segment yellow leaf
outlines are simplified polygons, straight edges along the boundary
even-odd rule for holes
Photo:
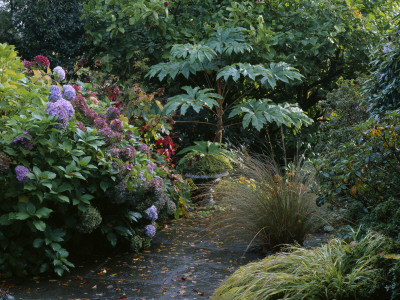
[[[351,187],[350,192],[352,195],[356,195],[357,193],[357,188],[355,185]]]
[[[33,70],[34,76],[34,77],[39,78],[41,77],[41,74],[39,70]]]
[[[120,119],[123,123],[128,124],[129,122],[129,120],[126,116],[122,115],[121,115]]]
[[[163,106],[160,101],[156,100],[155,101],[160,110],[163,111]]]
[[[378,129],[376,131],[377,136],[381,136],[381,131],[382,130]]]
[[[387,254],[383,256],[385,257],[383,258],[392,259],[399,260],[400,258],[400,254]]]

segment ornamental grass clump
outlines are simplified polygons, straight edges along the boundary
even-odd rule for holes
[[[364,299],[367,292],[377,279],[379,272],[373,267],[383,248],[386,240],[382,235],[370,232],[365,237],[358,241],[354,240],[348,243],[335,238],[327,244],[313,249],[307,249],[296,246],[288,246],[285,252],[269,256],[260,261],[249,264],[240,268],[215,291],[212,298],[220,300],[227,299],[231,300],[240,299],[291,299],[295,300],[302,299]]]
[[[240,166],[233,171],[230,177],[214,187],[217,205],[227,208],[217,217],[213,227],[223,238],[235,240],[241,238],[250,245],[253,241],[267,249],[281,245],[295,242],[302,243],[306,234],[310,232],[316,220],[316,209],[314,197],[309,190],[315,176],[310,173],[302,162],[298,160],[297,165],[292,164],[285,172],[270,158],[266,156],[257,156],[241,153],[239,157]]]

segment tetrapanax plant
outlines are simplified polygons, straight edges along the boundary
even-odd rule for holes
[[[267,95],[268,91],[276,86],[278,81],[289,84],[301,81],[302,75],[295,69],[283,62],[253,65],[243,60],[244,54],[253,50],[246,37],[244,28],[238,27],[233,28],[217,27],[210,37],[197,44],[177,44],[172,47],[169,57],[169,62],[157,64],[151,67],[147,77],[153,77],[157,76],[160,81],[168,77],[174,79],[179,75],[196,83],[197,87],[184,86],[185,94],[177,95],[170,98],[164,107],[163,114],[169,114],[180,108],[180,112],[183,116],[191,107],[197,114],[204,108],[209,110],[216,117],[217,123],[202,122],[216,127],[216,141],[221,142],[224,128],[236,124],[232,119],[238,115],[243,116],[242,126],[246,128],[251,125],[260,131],[267,123],[273,122],[297,127],[312,122],[299,107],[287,103],[277,104],[266,98],[258,99],[246,98],[249,93],[263,87],[263,94]],[[228,119],[232,121],[226,125],[225,116],[229,112]],[[248,91],[242,92],[244,86]]]

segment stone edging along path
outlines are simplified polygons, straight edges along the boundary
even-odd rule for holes
[[[247,244],[224,245],[219,239],[217,235],[211,232],[208,226],[209,220],[196,218],[175,220],[171,222],[158,232],[153,241],[151,248],[138,255],[130,253],[125,253],[99,261],[95,261],[75,268],[71,273],[61,277],[27,279],[22,282],[14,282],[10,287],[10,294],[16,299],[42,300],[57,299],[137,299],[141,300],[160,299],[208,299],[220,282],[235,271],[238,267],[261,257],[254,253],[245,252]]]

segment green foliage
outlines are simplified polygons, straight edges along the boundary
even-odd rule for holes
[[[83,53],[85,40],[83,23],[80,19],[82,12],[82,3],[85,1],[77,0],[44,0],[35,2],[23,0],[6,0],[4,6],[0,7],[1,12],[6,12],[9,22],[3,26],[0,30],[6,33],[5,37],[2,41],[16,46],[20,56],[30,61],[35,55],[43,55],[49,58],[52,66],[62,65],[72,69],[75,60]]]
[[[386,37],[375,50],[371,64],[372,68],[372,72],[371,77],[368,81],[365,88],[365,93],[367,96],[365,104],[372,113],[376,115],[381,115],[390,110],[398,109],[400,106],[400,88],[398,83],[400,66],[400,23],[398,19],[397,25],[393,27],[393,35]]]
[[[101,224],[102,220],[102,218],[100,212],[95,207],[88,205],[84,212],[80,211],[79,214],[80,219],[80,223],[81,224],[77,225],[77,230],[82,233],[89,233],[89,234],[95,230]]]
[[[116,121],[110,121],[107,105],[89,100],[94,91],[90,84],[83,85],[76,98],[71,101],[76,111],[64,130],[60,129],[57,116],[52,117],[47,114],[46,109],[49,86],[52,82],[50,75],[38,70],[34,74],[2,89],[3,96],[14,93],[14,101],[19,104],[17,112],[2,118],[0,125],[0,192],[4,200],[0,204],[0,272],[10,276],[42,273],[48,271],[53,271],[60,275],[74,265],[68,260],[69,252],[78,251],[73,245],[79,245],[78,250],[97,243],[104,245],[107,240],[113,246],[127,244],[133,236],[138,235],[148,244],[150,240],[145,238],[144,227],[156,221],[145,217],[145,211],[154,204],[161,219],[184,213],[182,206],[186,203],[188,190],[184,182],[165,165],[164,157],[151,152],[148,146],[140,142],[139,130],[130,124],[125,116]],[[15,73],[16,78],[22,78],[23,72],[9,63],[16,60],[14,51],[5,64]],[[24,166],[29,171],[25,178],[20,178],[15,166]],[[121,124],[122,128],[113,129],[112,122]],[[112,107],[110,111],[118,109]]]
[[[338,77],[353,78],[356,71],[367,71],[371,46],[378,41],[383,33],[390,31],[390,25],[399,7],[397,1],[342,0],[304,1],[279,0],[265,1],[214,1],[182,0],[169,3],[168,7],[164,7],[163,2],[142,0],[133,2],[125,0],[109,1],[105,0],[89,0],[85,6],[85,27],[91,44],[96,48],[95,53],[102,57],[108,70],[129,77],[133,72],[133,62],[149,56],[151,66],[165,59],[172,47],[180,48],[189,57],[207,62],[212,54],[211,50],[222,53],[223,46],[229,55],[238,53],[244,57],[243,61],[250,62],[255,65],[266,62],[286,62],[300,71],[304,75],[303,82],[294,89],[285,87],[276,91],[273,100],[286,99],[294,100],[304,109],[311,107],[319,100],[325,98],[326,93],[334,87]],[[199,41],[208,39],[217,28],[224,28],[220,35],[213,37],[211,42],[198,48],[186,47],[184,45],[197,45]],[[182,67],[188,75],[191,68],[199,69],[198,65],[191,66],[174,62],[173,72]],[[243,32],[248,40],[244,44],[241,39]],[[142,50],[139,56],[134,52],[138,50]]]
[[[170,96],[168,103],[164,107],[163,114],[168,115],[175,111],[180,107],[180,113],[184,116],[189,108],[193,108],[195,112],[199,113],[203,107],[208,107],[210,110],[219,105],[216,99],[224,99],[221,95],[214,93],[210,93],[211,89],[201,89],[198,87],[193,88],[188,86],[181,88],[188,93],[171,97]]]
[[[221,143],[206,141],[195,141],[194,143],[195,145],[187,147],[181,150],[178,154],[184,154],[190,152],[191,154],[200,155],[223,155],[229,158],[233,158],[233,154],[228,150],[224,149],[226,145]]]
[[[0,117],[4,118],[6,116],[13,113],[17,109],[22,105],[15,100],[22,96],[22,95],[27,94],[24,89],[18,89],[18,84],[23,84],[25,76],[21,71],[23,69],[23,65],[18,57],[14,47],[6,44],[0,44]],[[15,93],[19,93],[17,97],[15,97]]]
[[[268,99],[246,102],[245,94],[238,90],[244,83],[256,88],[260,85],[266,88],[274,88],[279,80],[289,85],[289,81],[300,81],[301,75],[293,68],[282,62],[277,64],[273,63],[268,67],[261,64],[255,65],[247,63],[235,63],[242,58],[236,55],[252,50],[243,28],[237,27],[233,28],[217,27],[210,35],[210,37],[197,44],[174,45],[170,53],[170,62],[157,64],[151,67],[148,76],[153,77],[157,76],[161,80],[168,76],[173,79],[179,74],[183,75],[186,79],[190,78],[195,82],[199,82],[199,86],[194,88],[188,87],[183,87],[187,94],[178,95],[171,97],[163,112],[167,114],[181,107],[180,111],[183,116],[191,106],[197,114],[203,107],[208,109],[216,116],[217,140],[222,143],[222,133],[224,129],[224,114],[228,111],[230,106],[235,105],[235,109],[230,113],[229,118],[246,113],[242,123],[245,129],[250,124],[258,130],[262,129],[268,122],[275,121],[279,124],[294,125],[299,126],[303,123],[308,124],[312,122],[300,109],[289,104],[274,104]],[[199,73],[205,76],[206,82],[199,81]],[[264,108],[268,111],[263,113]]]
[[[312,228],[316,220],[316,208],[313,197],[309,192],[310,186],[313,182],[313,176],[301,162],[289,168],[283,173],[280,167],[268,157],[262,156],[257,157],[242,153],[238,155],[238,162],[240,166],[234,169],[229,177],[214,187],[216,203],[227,209],[217,217],[213,228],[227,239],[234,239],[242,238],[250,244],[253,240],[267,248],[273,248],[283,244],[297,242],[302,243],[306,235]]]
[[[322,113],[320,128],[316,149],[321,154],[333,148],[337,148],[340,144],[348,141],[349,137],[354,136],[357,134],[355,126],[367,120],[369,116],[366,107],[362,104],[363,98],[362,89],[366,79],[362,78],[355,80],[340,80],[338,83],[338,88],[327,94],[327,99],[318,103],[318,108]]]
[[[232,166],[229,159],[226,156],[222,155],[208,154],[204,155],[192,154],[187,154],[180,160],[177,166],[177,169],[183,172],[191,174],[209,174],[213,175],[223,173],[232,169]]]
[[[321,188],[318,200],[319,205],[326,202],[347,208],[353,213],[353,218],[359,221],[366,215],[370,213],[378,218],[373,223],[384,221],[381,226],[387,226],[392,236],[398,235],[399,229],[398,217],[388,218],[395,222],[389,225],[379,216],[382,209],[389,214],[391,198],[398,199],[399,188],[398,184],[399,164],[398,137],[400,129],[399,125],[400,117],[399,111],[393,111],[385,115],[380,121],[372,118],[354,127],[352,135],[347,136],[347,140],[339,144],[336,149],[326,150],[323,157],[316,158],[314,162],[318,172],[318,180]]]
[[[177,155],[184,154],[186,155],[179,160],[177,167],[178,170],[191,174],[211,174],[213,175],[223,173],[232,169],[232,165],[231,162],[234,161],[235,157],[233,153],[226,149],[224,144],[207,141],[194,141],[195,145],[184,148]]]
[[[375,264],[379,257],[379,253],[387,241],[382,235],[370,232],[363,238],[346,243],[338,239],[331,240],[328,244],[312,249],[306,249],[295,246],[288,246],[287,252],[280,253],[267,257],[261,261],[252,263],[240,268],[219,287],[213,294],[213,299],[356,299],[360,298],[365,299],[366,292],[379,276]]]
[[[288,103],[285,103],[278,105],[274,103],[269,99],[258,100],[250,99],[244,103],[235,105],[229,115],[229,117],[234,117],[238,115],[243,115],[242,126],[246,129],[250,124],[257,130],[259,131],[269,123],[274,123],[279,126],[284,125],[291,127],[293,124],[295,128],[299,128],[303,125],[310,125],[313,121],[296,105],[292,105]]]

